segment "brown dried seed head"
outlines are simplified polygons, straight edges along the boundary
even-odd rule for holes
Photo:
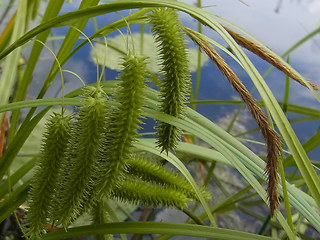
[[[231,68],[230,68],[221,56],[214,50],[212,46],[202,39],[196,33],[189,29],[185,28],[185,30],[192,40],[203,49],[210,58],[217,66],[222,73],[226,76],[229,81],[231,85],[239,94],[247,106],[253,117],[256,121],[259,127],[266,142],[267,146],[267,160],[266,172],[268,176],[268,187],[267,191],[270,204],[270,210],[272,216],[275,210],[278,206],[279,203],[277,191],[278,177],[278,157],[281,151],[280,138],[278,134],[270,125],[266,116],[262,110],[258,105],[250,93],[242,83],[241,81]]]
[[[284,64],[276,57],[270,53],[267,49],[261,46],[255,42],[246,38],[243,36],[233,31],[229,28],[224,26],[224,27],[237,43],[243,47],[257,55],[271,64],[278,69],[286,74],[291,78],[295,80],[301,84],[301,85],[306,86],[306,85],[299,76]],[[315,84],[309,81],[307,81],[313,89],[319,91],[319,87]]]

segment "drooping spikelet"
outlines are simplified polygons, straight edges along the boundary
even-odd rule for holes
[[[73,135],[72,148],[68,157],[69,164],[65,167],[67,171],[62,180],[56,202],[56,211],[54,215],[54,220],[66,227],[71,223],[84,211],[89,207],[88,203],[93,201],[91,191],[94,184],[94,176],[98,170],[97,161],[101,144],[106,117],[107,105],[105,95],[103,91],[100,87],[89,87],[84,94],[83,105],[79,107],[74,128]]]
[[[30,239],[41,239],[40,234],[44,232],[44,228],[51,211],[54,211],[51,204],[56,192],[59,173],[65,159],[68,146],[70,139],[70,134],[71,130],[70,123],[70,116],[64,116],[55,112],[48,121],[46,125],[47,129],[43,136],[41,154],[40,160],[34,176],[32,180],[29,202],[29,210],[27,215],[29,227],[27,234]]]
[[[123,70],[119,77],[121,81],[118,87],[114,93],[115,99],[117,103],[111,111],[107,119],[105,137],[99,161],[100,165],[100,170],[97,182],[98,183],[95,191],[98,196],[104,192],[104,194],[109,194],[110,190],[120,181],[122,175],[125,170],[125,165],[127,160],[130,156],[132,146],[137,137],[137,133],[136,129],[139,128],[141,113],[141,108],[143,104],[143,89],[145,86],[145,76],[147,75],[145,58],[130,51],[124,59],[123,66]]]
[[[152,14],[149,15],[149,21],[152,26],[152,31],[159,48],[159,53],[161,58],[162,70],[164,75],[162,85],[160,90],[161,96],[161,105],[160,110],[165,113],[180,118],[184,116],[184,110],[190,86],[190,73],[188,67],[188,61],[185,41],[183,37],[182,27],[179,21],[177,13],[174,9],[159,8],[154,10]],[[180,130],[176,127],[160,121],[158,128],[158,146],[164,151],[174,150],[180,135]]]
[[[113,190],[111,196],[118,200],[125,201],[129,202],[133,204],[142,204],[148,206],[155,206],[153,207],[162,206],[171,206],[176,207],[180,209],[186,206],[187,203],[191,201],[185,194],[173,188],[169,187],[164,187],[146,182],[136,179],[129,179],[124,180],[117,186]]]
[[[198,198],[190,183],[182,176],[177,174],[165,167],[155,163],[153,163],[142,157],[135,155],[128,161],[128,174],[138,177],[147,182],[153,183],[161,186],[168,187],[175,189],[181,192],[190,198],[198,201]],[[207,200],[211,199],[210,193],[203,188],[199,186],[200,190],[202,194]]]

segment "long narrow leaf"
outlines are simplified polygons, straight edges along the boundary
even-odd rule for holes
[[[25,202],[28,194],[30,184],[30,180],[28,180],[11,193],[0,205],[0,222],[2,222],[16,209],[23,203]]]
[[[72,228],[67,231],[58,231],[50,233],[44,236],[43,240],[56,240],[64,238],[79,236],[102,234],[138,233],[143,234],[171,234],[184,236],[188,236],[209,238],[225,240],[267,240],[272,238],[254,234],[237,231],[233,230],[211,227],[187,224],[169,223],[136,222],[128,222],[124,223],[115,223],[103,224],[92,226],[87,226]]]
[[[6,66],[3,70],[0,81],[0,105],[5,104],[7,103],[13,86],[16,74],[16,68],[18,65],[20,50],[16,49],[13,53],[6,58]],[[19,1],[17,13],[17,15],[11,38],[11,42],[15,41],[17,39],[23,34],[25,29],[26,13],[26,9],[27,5],[26,1]],[[2,121],[3,115],[4,114],[0,114],[0,122]]]
[[[0,187],[0,197],[1,199],[10,191],[11,187],[15,185],[16,183],[20,181],[22,177],[30,171],[34,166],[37,159],[35,157],[27,162],[15,172],[10,176],[10,182],[8,179],[1,184]]]
[[[24,99],[26,94],[27,90],[32,78],[32,74],[37,63],[41,52],[44,46],[38,42],[40,41],[45,43],[50,31],[48,30],[41,33],[36,37],[37,41],[35,41],[31,51],[23,77],[16,89],[15,94],[15,101],[20,101]],[[65,0],[50,0],[47,6],[46,10],[44,14],[41,22],[43,23],[56,16],[57,16]],[[18,122],[19,118],[20,111],[15,111],[12,113],[11,122],[10,137],[15,134],[15,129]]]

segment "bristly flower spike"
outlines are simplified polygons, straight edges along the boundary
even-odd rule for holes
[[[141,122],[141,108],[143,105],[143,91],[145,84],[147,74],[145,57],[138,55],[131,51],[124,57],[123,68],[122,72],[119,76],[120,82],[114,94],[116,102],[120,104],[114,106],[114,108],[110,110],[109,116],[107,117],[105,137],[100,154],[99,165],[100,171],[98,175],[97,186],[95,192],[99,197],[103,194],[108,195],[111,190],[120,180],[125,170],[126,161],[130,158],[131,153],[131,149],[138,136],[136,129],[138,129]]]
[[[28,218],[29,228],[26,235],[32,239],[41,239],[40,234],[44,232],[44,227],[47,222],[47,218],[54,209],[52,209],[52,199],[54,198],[57,187],[59,172],[65,160],[67,150],[70,139],[70,134],[71,130],[70,123],[71,116],[64,116],[55,112],[48,121],[46,127],[47,129],[43,136],[41,154],[38,166],[32,180],[29,201],[29,209],[27,217]]]
[[[156,207],[160,206],[175,207],[181,209],[187,205],[187,203],[192,201],[189,197],[182,192],[178,190],[171,187],[164,187],[160,185],[157,185],[137,179],[131,179],[129,178],[124,180],[117,186],[113,190],[111,196],[112,197],[118,200],[131,203],[132,204],[143,204],[143,205]]]
[[[197,201],[199,200],[193,188],[189,182],[182,176],[172,171],[165,167],[158,164],[152,162],[138,155],[134,155],[128,162],[128,173],[133,176],[138,177],[144,181],[156,184],[164,187],[168,187],[179,191],[184,194],[188,197]],[[198,186],[201,192],[205,199],[209,200],[211,197],[210,193],[202,187]]]
[[[177,12],[173,9],[157,8],[149,16],[149,21],[152,26],[151,30],[155,38],[156,43],[158,44],[160,57],[161,57],[162,71],[164,75],[162,85],[160,89],[161,99],[161,105],[160,110],[165,113],[180,118],[184,117],[184,114],[191,83],[190,76],[190,72],[188,66],[187,50],[184,38],[183,37],[182,26],[178,18]],[[177,142],[180,137],[180,130],[176,127],[160,121],[158,128],[158,145],[162,150],[167,152],[176,148]]]
[[[64,176],[62,180],[59,193],[57,197],[56,205],[56,210],[53,220],[56,220],[65,227],[72,223],[78,216],[91,206],[87,204],[92,202],[91,191],[94,185],[93,180],[94,176],[98,170],[97,161],[99,152],[99,148],[101,148],[102,134],[105,124],[107,108],[107,103],[104,91],[99,87],[87,87],[84,93],[83,105],[79,107],[78,115],[74,124],[73,139],[72,144],[73,148],[70,150],[68,158],[69,164],[66,168],[68,172]]]

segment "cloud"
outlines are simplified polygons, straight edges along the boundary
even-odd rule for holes
[[[309,13],[318,14],[320,13],[320,2],[317,0],[311,0],[303,2],[307,7],[307,9],[311,12]]]

